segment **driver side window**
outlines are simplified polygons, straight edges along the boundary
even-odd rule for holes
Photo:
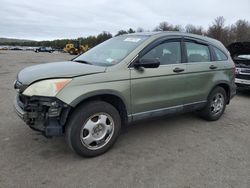
[[[158,58],[159,60],[161,65],[174,64],[182,63],[181,62],[181,46],[180,42],[165,42],[155,47],[145,54],[142,58],[143,59],[153,59]]]

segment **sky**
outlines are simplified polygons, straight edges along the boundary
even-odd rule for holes
[[[217,16],[223,16],[226,20],[227,25],[235,23],[239,19],[244,19],[250,21],[250,0],[170,0],[81,0],[0,0],[0,37],[40,40],[47,40],[67,38],[72,38],[85,37],[91,35],[96,35],[104,31],[114,34],[119,30],[132,28],[136,30],[139,27],[149,30],[153,30],[160,22],[166,21],[172,24],[184,26],[188,24],[192,24],[198,26],[202,26],[206,29],[213,21]]]

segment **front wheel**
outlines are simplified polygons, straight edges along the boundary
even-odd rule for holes
[[[215,87],[217,88],[213,89],[211,93],[209,94],[207,103],[204,109],[200,111],[200,116],[205,119],[209,121],[213,121],[217,120],[221,117],[225,110],[226,105],[227,97],[225,90],[221,87]]]
[[[69,121],[66,127],[66,139],[70,147],[78,154],[85,157],[93,157],[102,154],[108,150],[115,142],[120,133],[121,127],[121,119],[119,114],[115,107],[114,107],[108,103],[101,101],[91,101],[87,103],[80,106],[75,110],[71,116]]]

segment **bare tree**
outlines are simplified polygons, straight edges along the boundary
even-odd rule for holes
[[[168,23],[169,22],[162,22],[153,30],[156,31],[173,31],[174,29],[173,25]]]
[[[235,42],[238,41],[236,42],[250,41],[250,23],[248,21],[244,20],[238,20],[231,28],[231,30],[232,36]]]
[[[189,25],[186,25],[185,30],[185,32],[194,34],[203,35],[204,33],[203,28],[200,26],[195,26],[191,24],[187,24]]]
[[[162,22],[153,30],[156,31],[182,31],[183,29],[181,25],[175,25],[175,26],[171,24],[170,24],[167,22]]]
[[[210,36],[217,39],[221,39],[223,34],[223,32],[225,21],[224,17],[217,17],[214,21],[212,25],[212,26],[209,27],[207,32],[208,36]]]
[[[184,31],[184,28],[180,25],[175,25],[173,29],[173,31]]]
[[[224,17],[220,16],[221,17],[217,17],[214,21],[212,25],[208,28],[207,34],[208,36],[216,39],[221,41],[223,44],[228,45],[230,42],[229,37],[230,29],[229,27],[225,27],[225,21]]]

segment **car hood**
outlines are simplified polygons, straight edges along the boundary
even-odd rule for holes
[[[250,54],[250,42],[235,42],[237,43],[233,43],[231,44],[227,47],[232,57],[234,57],[238,55],[243,55]]]
[[[17,77],[18,81],[22,83],[24,85],[29,85],[34,82],[38,80],[48,79],[53,78],[71,78],[75,77],[80,76],[105,72],[106,68],[106,67],[97,66],[80,63],[71,61],[65,61],[63,62],[59,62],[42,64],[28,67],[20,71]]]
[[[232,58],[236,66],[237,67],[246,68],[250,68],[250,60],[248,59],[242,59],[237,57],[237,56],[242,55],[250,55],[250,42],[235,42],[237,43],[233,43],[228,46],[228,51],[229,49]]]

